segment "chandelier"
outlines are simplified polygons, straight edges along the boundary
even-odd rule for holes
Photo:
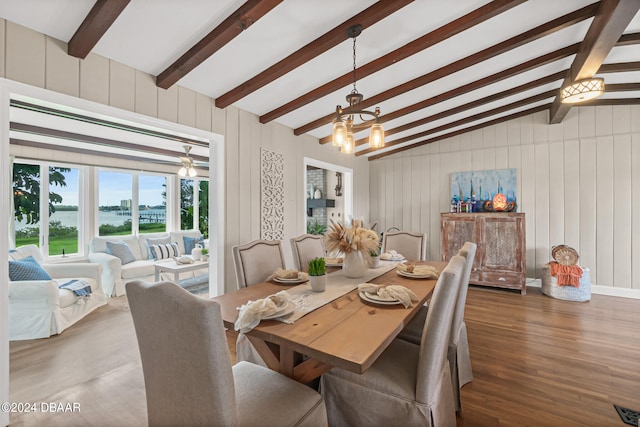
[[[364,97],[356,88],[356,37],[361,34],[362,26],[358,24],[348,27],[347,34],[353,41],[353,90],[345,97],[348,105],[344,111],[339,104],[336,108],[336,113],[333,122],[332,141],[332,145],[340,148],[342,153],[353,153],[355,149],[354,133],[368,128],[370,129],[369,140],[369,146],[372,148],[380,148],[384,146],[384,127],[379,123],[380,109],[376,107],[375,111],[368,111],[358,107]]]
[[[197,172],[194,166],[194,163],[192,158],[189,154],[192,147],[188,145],[184,145],[184,148],[186,156],[184,157],[180,157],[182,165],[178,171],[178,175],[181,177],[187,177],[185,176],[193,177],[197,176]]]
[[[562,89],[561,94],[561,103],[575,103],[582,102],[597,98],[603,94],[605,89],[604,80],[601,78],[591,78],[577,81],[571,85]]]

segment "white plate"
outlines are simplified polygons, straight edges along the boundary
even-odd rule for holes
[[[380,256],[380,259],[386,261],[400,261],[405,260],[404,256],[400,255],[392,256],[386,256],[385,258],[384,254]]]
[[[400,270],[396,270],[398,275],[405,276],[403,277],[418,279],[422,279],[426,278],[429,279],[433,278],[431,274],[427,275],[420,275],[407,272]]]
[[[275,277],[273,280],[276,282],[283,284],[291,285],[298,284],[308,281],[308,277],[307,279],[298,279],[300,278],[294,279],[288,279]]]
[[[376,294],[367,293],[359,290],[359,294],[360,298],[366,301],[377,304],[389,305],[393,305],[400,304],[402,303],[398,300],[387,300],[379,298]]]
[[[268,320],[273,319],[287,315],[291,313],[295,310],[295,305],[292,301],[287,301],[283,306],[283,307],[276,312],[271,315],[267,316],[261,317],[261,320]]]

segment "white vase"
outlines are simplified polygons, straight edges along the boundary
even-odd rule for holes
[[[321,199],[322,197],[322,193],[320,189],[316,189],[314,193],[314,199]]]
[[[367,265],[364,257],[361,251],[353,251],[345,254],[342,267],[345,277],[352,278],[359,278],[364,276],[367,270]]]
[[[320,276],[309,276],[309,281],[312,291],[317,292],[321,292],[325,291],[327,280],[327,274]]]

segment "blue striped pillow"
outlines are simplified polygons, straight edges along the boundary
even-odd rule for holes
[[[175,257],[180,255],[179,247],[177,243],[174,242],[169,244],[150,245],[150,251],[153,255],[153,257],[157,260]]]
[[[25,281],[48,280],[52,280],[48,273],[44,270],[32,256],[29,256],[19,260],[9,260],[9,276],[11,281]]]

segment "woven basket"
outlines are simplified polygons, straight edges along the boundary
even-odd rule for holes
[[[551,254],[553,258],[558,264],[565,265],[576,265],[578,261],[579,257],[575,249],[565,245],[556,245],[558,246],[553,246]]]
[[[548,296],[559,299],[571,301],[585,302],[590,300],[591,296],[590,269],[582,267],[583,273],[580,282],[579,288],[571,286],[559,286],[556,277],[551,276],[549,264],[543,266],[542,287],[542,293]]]

